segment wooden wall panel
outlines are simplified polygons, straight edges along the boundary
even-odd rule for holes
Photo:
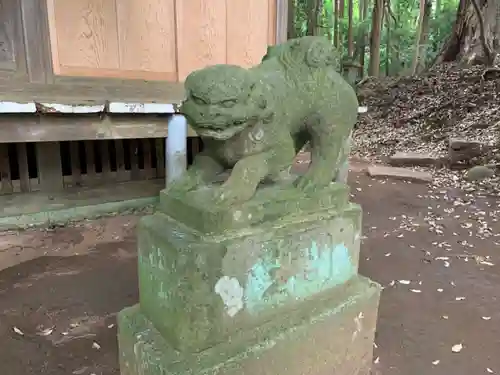
[[[178,64],[178,78],[182,82],[191,71],[210,65],[222,63],[226,63],[227,51],[226,45],[227,41],[226,27],[227,25],[227,15],[226,0],[176,0],[176,24]]]
[[[16,70],[16,63],[14,43],[15,39],[15,25],[16,19],[14,9],[15,1],[11,0],[0,0],[0,69],[12,70]]]
[[[20,0],[0,0],[0,79],[17,79],[24,80],[27,78],[26,71],[26,61],[25,48],[23,36]]]
[[[227,23],[227,63],[249,67],[253,66],[259,63],[266,52],[269,38],[269,0],[232,0],[227,2]]]
[[[54,62],[55,73],[79,73],[85,76],[85,69],[96,69],[111,70],[119,68],[119,57],[117,27],[115,0],[79,0],[75,1],[61,0],[48,0],[49,25],[51,33],[51,44]]]
[[[175,18],[175,0],[117,0],[118,35],[119,39],[120,61],[120,70],[145,71],[158,74],[156,78],[173,81],[177,79],[176,69]]]

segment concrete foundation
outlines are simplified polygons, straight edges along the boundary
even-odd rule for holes
[[[119,339],[121,375],[202,375],[206,374],[235,375],[306,375],[368,375],[372,361],[373,342],[377,315],[380,287],[364,278],[357,277],[335,293],[328,293],[308,306],[309,315],[302,317],[291,315],[282,315],[255,330],[236,333],[227,341],[200,352],[184,353],[175,350],[144,315],[138,305],[122,311],[119,316]]]

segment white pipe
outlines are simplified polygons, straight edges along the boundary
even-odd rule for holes
[[[183,115],[175,114],[171,116],[168,122],[168,134],[166,140],[166,183],[169,185],[180,177],[187,169],[187,120]]]

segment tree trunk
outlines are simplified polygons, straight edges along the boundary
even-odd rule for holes
[[[353,13],[354,7],[353,0],[348,0],[348,57],[352,59],[354,52],[354,46],[353,27]]]
[[[293,0],[288,0],[288,17],[287,38],[291,39],[295,38],[296,34],[295,27],[295,1]]]
[[[498,0],[460,0],[457,12],[457,18],[450,37],[443,47],[435,63],[457,61],[468,64],[491,64],[495,56],[489,56],[489,53],[494,54],[499,52],[500,42],[500,3]],[[476,2],[480,17],[474,6],[474,1]]]
[[[357,48],[357,52],[359,55],[359,61],[361,68],[360,76],[364,79],[365,69],[365,49],[367,42],[367,30],[364,24],[364,20],[365,22],[368,12],[369,4],[369,0],[360,0],[359,9],[359,17],[361,21],[362,25],[358,31],[359,33],[357,38],[359,47]]]
[[[334,40],[334,45],[335,47],[340,49],[341,48],[340,43],[340,28],[339,21],[340,17],[339,8],[339,0],[332,0],[332,5],[334,9],[333,14],[334,19],[333,20],[333,24],[334,30],[333,34]]]
[[[391,74],[391,59],[392,51],[391,40],[392,36],[391,29],[391,18],[389,14],[389,12],[386,8],[385,14],[386,26],[386,58],[385,63],[386,73],[385,71],[386,76],[390,76]],[[390,5],[388,2],[387,6],[389,7]]]
[[[372,28],[370,36],[370,59],[368,72],[369,76],[378,77],[380,69],[380,57],[381,35],[382,20],[383,12],[384,0],[375,0],[373,6],[372,24]]]
[[[308,0],[307,3],[307,35],[312,36],[316,34],[318,23],[318,15],[317,11],[318,5],[319,0]]]
[[[418,31],[415,49],[415,53],[413,62],[412,67],[412,74],[416,74],[421,71],[424,67],[427,48],[426,43],[427,45],[430,22],[430,18],[432,10],[432,4],[431,0],[421,0],[419,22]]]

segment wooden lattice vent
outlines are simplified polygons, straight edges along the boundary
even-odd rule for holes
[[[50,191],[66,189],[75,189],[131,181],[165,178],[165,139],[129,139],[26,143],[0,143],[0,175],[1,183],[0,194],[28,193],[38,191]],[[201,143],[198,138],[188,138],[188,165],[192,162],[193,157],[201,149]]]

